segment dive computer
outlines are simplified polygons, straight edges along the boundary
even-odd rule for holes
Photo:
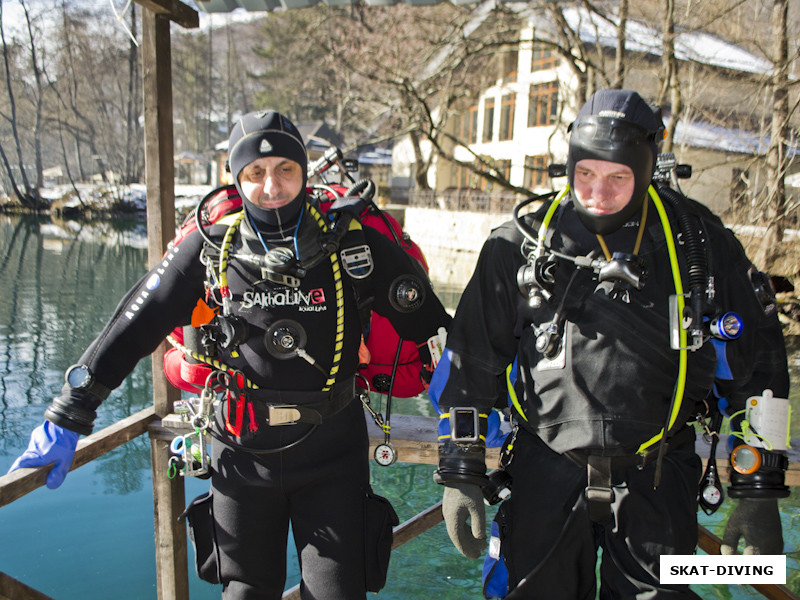
[[[459,443],[471,443],[478,442],[480,438],[480,426],[478,409],[474,407],[451,407],[449,411],[449,418],[451,430],[451,441]]]
[[[71,388],[75,389],[86,390],[103,399],[107,398],[111,390],[97,381],[88,366],[77,364],[68,368],[65,374],[65,381]]]

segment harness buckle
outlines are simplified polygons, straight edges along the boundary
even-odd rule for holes
[[[610,504],[615,500],[615,494],[613,489],[593,486],[588,486],[585,490],[585,497],[590,502],[598,502]]]
[[[268,413],[267,418],[269,426],[286,425],[291,425],[296,424],[300,421],[301,413],[295,405],[267,405]]]

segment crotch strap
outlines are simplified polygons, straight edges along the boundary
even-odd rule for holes
[[[585,497],[588,503],[589,516],[592,521],[603,525],[611,520],[611,505],[616,497],[611,484],[611,465],[612,457],[608,456],[590,455],[587,458],[587,486],[585,490]]]

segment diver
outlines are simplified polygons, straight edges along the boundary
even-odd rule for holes
[[[490,549],[508,580],[496,597],[564,599],[595,598],[599,550],[599,598],[698,598],[687,586],[660,583],[659,556],[667,554],[694,554],[697,543],[697,513],[702,472],[691,421],[724,408],[730,416],[744,408],[746,400],[766,392],[787,399],[789,383],[785,348],[773,298],[736,239],[707,208],[653,181],[663,126],[660,114],[632,90],[599,90],[581,108],[571,126],[567,162],[568,188],[542,197],[542,206],[495,229],[486,241],[448,332],[446,348],[428,390],[449,423],[440,434],[437,482],[444,485],[443,511],[449,535],[460,553],[476,559],[487,546],[483,490],[489,486],[484,457],[488,414],[506,394],[506,381],[514,380],[509,396],[514,424],[502,453],[504,498],[492,527],[500,546]],[[756,553],[779,554],[784,550],[776,500],[789,494],[784,482],[786,454],[763,447],[761,468],[734,475],[729,495],[738,499],[725,540],[735,548],[741,535]],[[704,489],[703,507],[721,500],[721,487]],[[505,370],[517,360],[511,379]]]
[[[373,494],[369,484],[368,439],[363,409],[354,387],[365,306],[388,319],[401,337],[419,345],[422,362],[428,363],[426,342],[452,320],[434,294],[424,269],[398,245],[374,229],[360,226],[358,189],[323,212],[307,191],[307,152],[299,131],[289,119],[273,110],[247,113],[232,128],[229,141],[229,169],[245,209],[189,234],[128,292],[99,336],[68,372],[62,392],[45,411],[46,421],[33,432],[30,447],[12,468],[56,464],[48,476],[48,487],[58,487],[70,468],[78,436],[90,433],[100,403],[174,328],[194,325],[195,355],[214,368],[207,390],[215,399],[211,433],[210,492],[194,500],[187,511],[196,546],[198,575],[222,586],[225,600],[281,598],[285,587],[287,539],[291,528],[301,568],[301,595],[303,599],[358,600],[384,585],[389,557],[388,545],[380,555],[370,541],[384,534],[396,516],[389,503]]]

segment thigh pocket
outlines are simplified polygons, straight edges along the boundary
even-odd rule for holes
[[[202,580],[218,585],[221,581],[220,572],[220,566],[212,499],[212,492],[210,491],[193,499],[179,518],[187,520],[189,536],[195,552],[195,566],[197,574]]]
[[[366,493],[364,510],[365,520],[365,566],[366,588],[368,592],[378,592],[385,586],[393,539],[393,527],[399,524],[399,519],[389,500],[370,491]]]

